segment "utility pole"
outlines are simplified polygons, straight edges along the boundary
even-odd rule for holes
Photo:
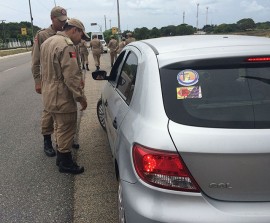
[[[198,32],[198,22],[199,24],[198,19],[199,12],[198,14],[199,8],[199,3],[197,3],[197,20],[196,27]]]
[[[33,27],[33,20],[32,13],[30,0],[29,1],[29,7],[30,11],[31,25],[32,39],[34,42],[34,38]]]
[[[109,20],[110,24],[110,30],[111,28],[111,19]]]
[[[206,7],[206,26],[208,23],[208,8],[210,7]]]
[[[118,37],[120,41],[120,35],[119,34],[121,34],[120,20],[120,16],[119,5],[119,0],[117,0],[117,7],[118,19]]]
[[[185,24],[185,11],[183,11],[183,24]]]
[[[106,15],[104,15],[105,25],[105,32],[107,30],[106,19]]]
[[[56,1],[54,0],[55,8],[56,6]]]
[[[1,21],[3,26],[2,33],[3,40],[4,46],[5,48],[5,35],[4,22],[7,20],[0,20]]]

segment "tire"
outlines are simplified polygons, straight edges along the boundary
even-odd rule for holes
[[[105,116],[104,109],[102,103],[102,99],[100,98],[97,103],[97,114],[98,120],[100,124],[104,131],[106,131],[105,120]]]
[[[123,201],[123,197],[122,188],[121,181],[119,178],[118,183],[118,208],[119,218],[118,222],[121,223],[126,223],[125,214],[124,206]]]

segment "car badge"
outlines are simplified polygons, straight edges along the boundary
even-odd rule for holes
[[[199,80],[199,74],[195,71],[190,69],[186,69],[182,71],[177,74],[177,79],[178,83],[184,86],[191,86],[196,84]]]

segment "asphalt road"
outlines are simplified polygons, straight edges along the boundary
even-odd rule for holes
[[[40,133],[40,117],[42,109],[41,97],[34,92],[34,84],[30,69],[31,64],[30,53],[0,59],[0,146],[1,150],[0,163],[0,222],[7,223],[19,222],[21,223],[32,222],[83,223],[117,223],[117,183],[115,179],[112,161],[105,133],[99,125],[96,115],[96,104],[104,83],[92,80],[91,73],[94,69],[92,54],[89,55],[90,67],[91,71],[85,73],[85,93],[88,99],[88,109],[81,113],[79,139],[81,147],[78,151],[74,151],[78,163],[85,166],[85,173],[76,176],[59,173],[55,163],[55,158],[49,158],[43,152],[43,139]],[[103,54],[101,68],[110,70],[108,54]]]

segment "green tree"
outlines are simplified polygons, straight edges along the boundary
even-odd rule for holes
[[[161,36],[175,36],[176,34],[176,26],[170,25],[171,26],[162,27],[160,30]]]
[[[176,35],[190,35],[194,34],[195,30],[192,26],[186,24],[182,24],[176,27]]]
[[[235,24],[222,24],[220,25],[215,27],[213,31],[215,33],[227,33],[234,32],[238,31],[237,25]]]
[[[254,29],[256,26],[254,21],[250,18],[244,18],[246,19],[242,19],[237,22],[237,27],[238,25],[239,29],[244,31],[247,30]]]
[[[140,40],[147,39],[150,37],[150,32],[148,28],[144,27],[140,28],[136,28],[134,31],[134,36],[136,40]]]
[[[266,22],[260,23],[256,23],[256,29],[270,29],[270,22],[268,21]]]
[[[149,37],[152,38],[156,38],[160,37],[160,32],[158,28],[155,27],[151,29],[150,32]]]

